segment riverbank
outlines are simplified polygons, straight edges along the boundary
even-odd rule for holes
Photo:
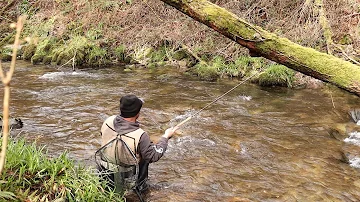
[[[23,35],[31,37],[30,43],[24,43],[19,58],[30,61],[34,64],[48,64],[78,68],[85,66],[102,67],[113,64],[127,64],[129,70],[139,65],[151,68],[166,65],[176,66],[183,71],[199,76],[201,79],[212,80],[225,77],[231,77],[240,78],[247,77],[255,71],[267,69],[259,78],[255,78],[253,82],[262,85],[276,85],[292,87],[304,87],[320,83],[299,73],[296,74],[291,70],[264,59],[250,57],[246,49],[222,36],[203,25],[194,21],[176,10],[171,8],[160,1],[127,1],[123,2],[108,0],[98,2],[68,1],[29,1],[15,2],[2,11],[4,15],[0,22],[1,28],[0,44],[2,60],[6,60],[9,56],[10,49],[6,48],[6,44],[11,44],[14,32],[8,26],[17,15],[24,14],[28,16],[28,21]],[[315,20],[311,22],[303,22],[292,18],[293,14],[286,5],[293,7],[302,7],[299,3],[287,2],[278,9],[267,6],[262,1],[258,6],[262,5],[268,9],[261,9],[246,1],[242,7],[238,4],[232,5],[220,2],[215,3],[230,10],[249,21],[263,27],[268,30],[277,30],[281,28],[282,32],[277,34],[288,38],[300,44],[326,52],[326,44],[323,40],[319,28],[319,23]],[[338,38],[336,42],[356,47],[355,41],[346,31],[333,33]],[[309,34],[304,34],[302,23],[312,24],[313,30],[304,30]],[[343,7],[339,7],[334,12],[342,16]],[[287,16],[287,27],[280,23]],[[7,2],[3,2],[2,6],[6,7]],[[273,21],[267,18],[271,14]],[[329,10],[334,7],[329,3]],[[349,26],[343,22],[344,27]],[[346,30],[351,33],[352,29]],[[247,13],[252,15],[243,15]]]
[[[0,199],[8,201],[72,201],[123,201],[122,196],[116,193],[107,191],[105,183],[100,181],[96,174],[96,170],[75,164],[68,156],[66,152],[57,157],[47,155],[47,148],[36,146],[36,142],[30,144],[21,139],[12,139],[9,141],[5,169],[1,176],[0,190]]]

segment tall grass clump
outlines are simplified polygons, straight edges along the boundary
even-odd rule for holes
[[[218,75],[218,70],[216,65],[210,65],[204,62],[200,62],[195,65],[195,66],[191,68],[191,72],[195,74],[201,78],[205,80],[209,80],[212,81],[217,79]]]
[[[295,72],[285,66],[277,64],[270,64],[263,73],[261,73],[257,79],[258,83],[262,86],[279,86],[292,87],[295,79]]]
[[[89,65],[96,65],[101,66],[99,65],[107,64],[108,58],[107,51],[99,46],[95,43],[87,38],[83,36],[72,36],[69,40],[55,48],[52,52],[52,62],[58,65],[69,63],[71,61],[75,65],[82,65],[86,64]]]
[[[126,53],[126,46],[122,44],[118,46],[117,46],[114,51],[114,54],[116,58],[119,61],[117,62],[121,62],[123,63],[127,61],[128,59],[129,61],[129,57]]]
[[[252,75],[254,72],[258,72],[266,65],[264,59],[260,58],[254,58],[247,56],[242,56],[238,57],[235,61],[226,61],[222,56],[216,56],[207,63],[203,61],[200,62],[192,68],[192,72],[204,79],[209,80],[214,80],[219,77],[236,77],[240,78]]]
[[[105,182],[101,182],[99,178],[94,171],[75,164],[65,153],[56,158],[49,158],[44,147],[37,147],[34,143],[30,144],[26,144],[24,140],[18,140],[16,141],[9,141],[7,159],[5,166],[4,173],[1,177],[0,190],[0,201],[4,200],[23,201],[123,201],[123,197],[119,194],[113,192],[107,191]]]

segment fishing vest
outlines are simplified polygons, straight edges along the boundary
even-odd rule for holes
[[[117,138],[121,139],[136,156],[138,161],[140,160],[139,151],[137,150],[140,138],[144,132],[145,131],[140,128],[136,130],[126,134],[120,135],[115,131],[114,126],[114,119],[116,118],[116,114],[106,119],[101,128],[101,132],[102,136],[101,145],[102,147],[112,141],[114,142],[114,144],[109,144],[107,148],[103,151],[103,154],[106,159],[107,163],[118,165],[119,161],[123,163],[125,162],[126,164],[126,160],[123,153],[125,151],[122,144],[116,144],[121,141],[113,141],[113,140]]]

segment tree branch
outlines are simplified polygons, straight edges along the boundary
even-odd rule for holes
[[[10,68],[6,75],[6,77],[0,64],[1,71],[0,75],[2,81],[4,85],[4,90],[3,111],[3,132],[2,143],[2,147],[0,155],[0,175],[1,175],[5,164],[6,154],[9,132],[9,111],[10,89],[10,83],[15,67],[17,50],[19,46],[20,42],[20,35],[25,19],[25,17],[19,17],[16,26],[16,33],[14,45],[13,50],[12,60],[10,66]]]

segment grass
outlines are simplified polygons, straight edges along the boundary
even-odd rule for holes
[[[277,64],[270,64],[263,73],[259,76],[257,80],[260,85],[263,86],[279,86],[292,87],[295,79],[295,72],[285,66]]]
[[[0,186],[0,201],[12,200],[13,201],[100,201],[123,201],[123,197],[119,194],[110,191],[106,191],[105,183],[100,181],[99,178],[94,171],[81,165],[77,165],[64,153],[55,158],[50,158],[47,154],[45,147],[37,147],[34,143],[26,145],[25,140],[10,140],[8,146],[8,152],[5,166],[4,173],[1,177]]]
[[[254,71],[260,71],[266,64],[264,59],[260,58],[254,58],[246,56],[242,56],[238,57],[235,61],[226,61],[223,57],[219,56],[215,56],[215,57],[211,59],[208,63],[202,62],[198,63],[192,68],[191,72],[206,80],[214,80],[220,77],[236,77],[240,78],[252,75]]]

